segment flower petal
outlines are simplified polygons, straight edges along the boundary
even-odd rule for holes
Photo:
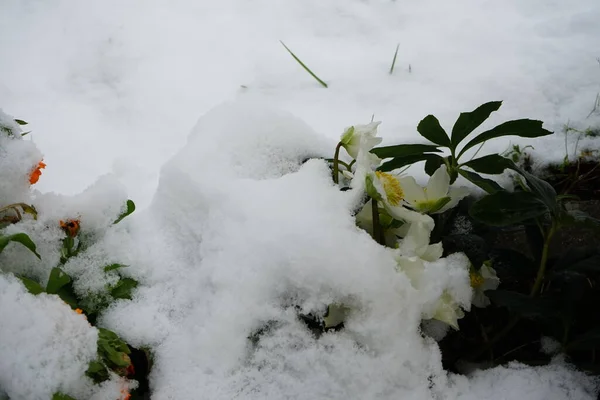
[[[426,190],[427,200],[436,200],[440,198],[444,197],[448,194],[450,179],[445,165],[441,165],[435,172],[431,177],[428,182]]]
[[[433,262],[441,258],[443,254],[443,249],[442,242],[432,244],[428,246],[426,251],[422,254],[419,256],[424,260],[429,262]]]
[[[404,193],[404,198],[407,203],[416,207],[417,203],[424,202],[427,198],[425,192],[422,187],[418,185],[414,178],[410,176],[400,177],[399,179],[401,187]]]
[[[461,200],[470,194],[470,190],[466,187],[462,186],[460,187],[451,187],[449,191],[448,196],[452,199],[445,205],[436,213],[442,213],[450,209],[455,207]]]
[[[432,218],[427,215],[414,211],[408,209],[402,206],[392,206],[386,203],[384,205],[387,211],[392,217],[401,221],[412,223],[423,223],[427,229],[432,230],[434,226],[434,222]]]

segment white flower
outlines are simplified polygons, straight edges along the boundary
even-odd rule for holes
[[[432,218],[419,212],[413,211],[403,207],[402,202],[404,199],[405,194],[400,182],[399,178],[389,173],[377,171],[375,172],[370,172],[366,174],[366,190],[368,195],[374,199],[381,202],[383,206],[390,216],[398,220],[409,223],[420,222],[424,224],[427,229],[432,230],[434,226],[434,222]]]
[[[347,129],[341,137],[340,141],[342,145],[353,159],[357,159],[360,150],[369,151],[381,142],[383,138],[377,137],[377,127],[382,122],[378,121],[376,122],[372,122],[366,125],[356,125]]]
[[[456,330],[459,330],[458,319],[464,317],[464,313],[457,302],[454,299],[447,291],[444,291],[438,300],[435,308],[433,314],[429,317],[446,323]]]
[[[445,165],[442,165],[430,178],[426,187],[424,188],[417,184],[414,178],[409,176],[400,178],[400,183],[404,192],[404,200],[409,206],[415,210],[426,213],[441,213],[456,206],[460,200],[467,196],[469,192],[466,187],[450,188],[450,178],[447,172]]]
[[[484,292],[488,290],[495,290],[499,285],[500,281],[496,274],[496,271],[492,268],[491,268],[486,261],[478,271],[472,269],[470,272],[470,279],[471,285],[474,290],[472,304],[480,308],[486,308],[491,302]]]
[[[403,238],[400,242],[398,251],[400,255],[408,257],[416,256],[425,261],[432,262],[441,258],[443,251],[442,243],[430,244],[430,239],[431,231],[426,225],[421,222],[414,222],[409,225]]]

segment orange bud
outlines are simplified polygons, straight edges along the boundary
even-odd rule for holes
[[[29,179],[30,184],[32,185],[38,182],[39,178],[42,174],[41,169],[45,169],[46,165],[43,161],[40,161],[36,167],[31,173]]]

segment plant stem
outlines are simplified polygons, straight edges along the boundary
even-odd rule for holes
[[[548,258],[549,248],[551,240],[557,229],[556,222],[553,222],[551,227],[546,235],[542,251],[542,254],[538,271],[534,284],[530,293],[530,297],[535,297],[538,293],[542,283],[545,274],[546,266]]]
[[[339,182],[339,156],[340,148],[342,147],[342,143],[340,141],[336,147],[334,156],[333,161],[333,179],[334,183],[338,184]]]
[[[376,242],[382,245],[385,245],[383,231],[382,231],[379,219],[378,203],[376,199],[372,199],[372,209],[373,231],[373,237]]]

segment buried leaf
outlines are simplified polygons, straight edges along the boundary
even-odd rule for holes
[[[19,243],[26,247],[40,259],[42,258],[37,252],[35,243],[31,240],[27,234],[23,233],[19,233],[11,235],[5,236],[0,236],[0,254],[4,249],[11,241]]]
[[[350,308],[342,304],[332,304],[328,306],[327,314],[323,318],[325,328],[333,328],[343,323],[349,314],[351,310]]]
[[[71,281],[71,279],[68,274],[67,274],[59,268],[55,266],[51,271],[49,279],[46,288],[46,292],[52,294],[57,294],[60,289]]]
[[[26,288],[31,294],[36,295],[44,292],[44,288],[37,282],[31,279],[25,277],[19,276],[18,278],[21,280]]]
[[[128,199],[126,203],[126,209],[113,223],[113,224],[117,224],[121,221],[126,217],[133,213],[135,210],[135,204],[132,200]]]

